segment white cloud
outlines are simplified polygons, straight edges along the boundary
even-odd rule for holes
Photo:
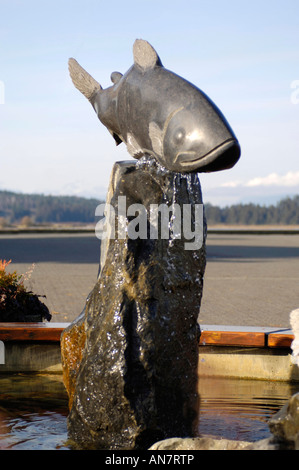
[[[221,183],[221,187],[228,188],[235,188],[240,186],[244,183],[241,182],[243,181],[237,180],[233,181],[229,181],[222,184]]]
[[[299,191],[299,171],[290,171],[283,175],[280,175],[276,173],[271,173],[265,176],[261,177],[256,177],[244,182],[245,181],[237,180],[228,181],[222,184],[221,183],[221,187],[226,188],[249,187],[263,187],[268,186],[293,187],[297,186]]]
[[[292,187],[297,186],[299,191],[299,171],[295,172],[289,172],[284,175],[280,175],[276,173],[272,173],[264,177],[257,177],[250,180],[244,185],[248,187],[267,186],[275,186]]]
[[[291,171],[284,174],[272,173],[265,176],[253,177],[246,179],[237,178],[223,182],[212,182],[206,178],[201,178],[201,183],[204,202],[223,207],[235,204],[243,203],[270,204],[274,204],[287,197],[292,197],[299,194],[299,171]]]

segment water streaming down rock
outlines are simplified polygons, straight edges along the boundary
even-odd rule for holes
[[[87,301],[84,313],[62,334],[62,350],[64,375],[70,397],[70,412],[68,420],[69,437],[82,448],[113,449],[128,449],[147,448],[156,441],[175,436],[193,436],[193,426],[198,410],[197,376],[198,346],[200,331],[198,323],[206,259],[205,252],[206,225],[203,217],[201,221],[201,236],[200,245],[193,248],[190,242],[190,230],[187,238],[182,228],[181,235],[174,229],[166,239],[162,237],[160,227],[159,236],[154,239],[151,215],[154,206],[177,204],[177,213],[167,221],[168,228],[178,228],[179,207],[182,215],[184,207],[202,206],[201,187],[196,173],[182,175],[168,171],[151,159],[142,158],[139,162],[122,162],[114,164],[107,199],[112,214],[116,213],[116,234],[119,222],[126,225],[125,238],[109,237],[102,239],[100,276]],[[142,221],[128,215],[128,209],[133,204],[142,205],[146,210],[146,237],[133,239],[130,235],[130,222],[140,235]],[[118,216],[123,195],[126,199],[126,216]],[[194,212],[190,216],[194,232],[199,229]],[[82,344],[82,336],[85,340],[85,347],[76,353],[76,341]]]

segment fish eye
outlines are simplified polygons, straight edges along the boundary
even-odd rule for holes
[[[185,130],[182,128],[180,128],[176,130],[174,136],[174,140],[176,144],[179,144],[183,142],[185,138]]]

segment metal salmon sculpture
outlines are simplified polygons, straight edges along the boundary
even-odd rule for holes
[[[240,157],[240,146],[230,126],[221,112],[208,96],[185,79],[164,68],[158,55],[152,46],[145,40],[136,40],[133,47],[134,65],[123,75],[117,71],[111,74],[112,87],[105,89],[80,66],[75,59],[69,59],[69,70],[74,85],[91,103],[100,120],[107,128],[114,138],[117,144],[124,142],[130,155],[138,159],[145,155],[150,155],[169,170],[182,173],[189,172],[209,172],[223,170],[233,167]]]

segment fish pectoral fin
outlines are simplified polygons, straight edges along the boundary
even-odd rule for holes
[[[141,147],[138,143],[134,136],[130,133],[128,133],[127,135],[127,139],[126,146],[127,144],[127,149],[130,155],[135,158],[140,158],[144,153]]]
[[[151,140],[153,150],[158,156],[162,156],[163,152],[163,132],[158,125],[154,122],[150,122],[149,127],[149,136]]]
[[[117,84],[121,79],[123,75],[119,72],[112,72],[110,78],[113,84]]]
[[[114,139],[116,144],[117,145],[121,144],[123,141],[120,136],[107,127],[108,130]]]
[[[153,68],[156,66],[162,66],[162,63],[157,53],[153,47],[146,41],[141,39],[136,39],[133,46],[134,63],[138,66],[145,70]]]
[[[69,70],[70,75],[74,85],[89,101],[94,94],[94,93],[102,89],[101,85],[83,68],[79,64],[74,58],[70,58],[68,62]]]
[[[120,145],[123,141],[117,134],[113,132],[112,134],[114,139],[116,143],[116,145]]]

